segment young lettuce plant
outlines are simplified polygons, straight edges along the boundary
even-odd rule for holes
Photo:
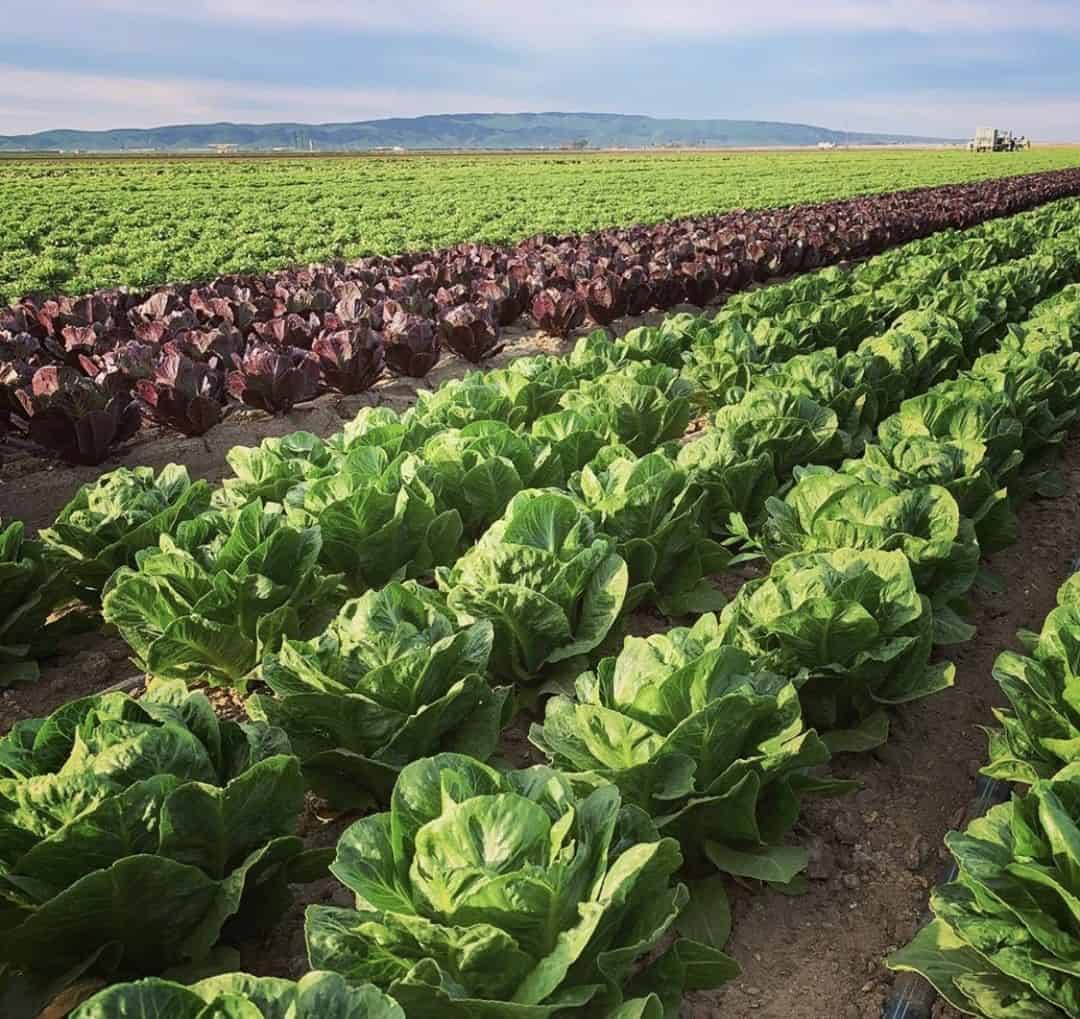
[[[1023,445],[1024,433],[1023,425],[1015,416],[1010,402],[1004,394],[996,393],[980,382],[970,379],[959,379],[940,384],[925,394],[904,401],[899,411],[881,422],[878,431],[879,443],[887,457],[901,442],[915,438],[927,438],[952,442],[977,442],[985,448],[985,457],[982,465],[999,484],[1011,488],[1013,482],[1021,477],[1024,463]]]
[[[477,421],[462,428],[441,431],[427,441],[419,455],[429,470],[430,482],[441,503],[458,511],[466,537],[474,540],[501,516],[511,498],[525,488],[562,487],[565,482],[565,473],[560,459],[551,446],[497,421]]]
[[[436,570],[436,578],[449,606],[465,624],[488,619],[495,629],[491,672],[497,679],[523,683],[537,683],[544,668],[593,652],[607,636],[623,609],[628,587],[627,565],[615,552],[615,541],[599,533],[591,515],[571,496],[556,491],[526,490],[512,498],[503,516],[452,567]]]
[[[1080,575],[1074,575],[1058,591],[1056,608],[1049,613],[1039,634],[1021,633],[1028,646],[1027,656],[1008,651],[999,654],[992,673],[1011,704],[1012,711],[997,709],[994,714],[1003,727],[990,733],[990,763],[982,772],[996,779],[1031,784],[1042,778],[1051,778],[1060,768],[1080,762]]]
[[[927,485],[942,486],[956,499],[961,516],[972,521],[980,548],[984,554],[999,551],[1015,543],[1017,536],[1017,520],[1009,502],[1007,489],[998,484],[987,469],[987,448],[983,443],[972,440],[940,440],[924,436],[915,436],[899,440],[888,448],[875,444],[867,445],[861,458],[844,462],[841,469],[845,473],[862,480],[897,490]]]
[[[907,557],[900,551],[843,550],[790,555],[775,563],[768,577],[746,583],[721,616],[734,644],[748,651],[757,667],[790,676],[800,675],[799,692],[805,721],[819,731],[833,752],[870,749],[886,741],[889,726],[884,706],[912,701],[953,685],[955,669],[951,663],[928,663],[933,640],[933,613],[929,600],[918,594]]]
[[[678,628],[644,639],[629,636],[617,658],[604,658],[596,670],[578,677],[574,697],[556,696],[547,702],[544,724],[531,727],[530,740],[576,784],[592,787],[615,783],[625,801],[648,811],[661,834],[677,838],[687,860],[696,865],[706,861],[733,875],[787,884],[807,865],[807,852],[782,842],[799,815],[801,793],[826,789],[826,784],[807,775],[807,769],[828,762],[830,754],[822,741],[802,721],[797,690],[790,680],[755,670],[748,655],[727,643],[715,616],[703,615],[692,628]]]
[[[715,414],[714,427],[717,437],[724,436],[749,459],[763,453],[770,455],[776,478],[783,479],[790,475],[795,466],[807,463],[829,463],[840,460],[851,448],[851,436],[841,430],[836,412],[805,396],[779,389],[751,389],[738,403],[723,407]]]
[[[934,889],[929,900],[936,919],[918,933],[913,942],[888,958],[887,965],[895,970],[919,973],[954,1007],[964,1013],[995,1019],[1063,1019],[1080,1014],[1080,977],[1076,963],[1080,948],[1075,921],[1075,904],[1080,893],[1080,766],[1070,765],[1049,780],[1037,780],[1024,795],[1014,794],[1011,802],[995,806],[983,817],[972,822],[964,833],[950,832],[945,841],[959,868],[956,879]]]
[[[188,693],[183,683],[153,683],[139,700],[118,692],[95,695],[65,705],[48,718],[19,721],[0,742],[0,822],[5,834],[0,853],[0,884],[5,907],[0,913],[0,960],[28,980],[72,979],[84,972],[125,975],[154,974],[176,964],[204,962],[215,945],[264,932],[290,905],[289,882],[317,875],[319,854],[307,854],[295,833],[305,798],[300,767],[280,729],[219,720],[205,695]]]
[[[686,472],[690,480],[705,491],[707,502],[705,516],[714,535],[728,537],[740,521],[756,523],[763,512],[767,499],[778,491],[780,485],[771,453],[755,449],[755,439],[751,436],[709,429],[702,436],[687,443],[678,451],[676,464]],[[738,515],[733,526],[732,515]]]
[[[320,563],[341,575],[349,591],[357,595],[395,580],[431,576],[436,568],[454,562],[462,538],[462,521],[456,509],[444,507],[428,483],[430,473],[420,459],[407,453],[389,462],[381,448],[366,448],[350,452],[340,472],[296,487],[285,500],[290,519],[321,534]]]
[[[40,532],[39,537],[49,556],[62,568],[65,580],[81,600],[92,607],[100,605],[102,591],[110,576],[121,566],[134,566],[136,552],[157,545],[161,535],[171,533],[180,523],[209,509],[211,495],[209,485],[204,481],[191,482],[187,468],[170,463],[157,474],[149,467],[119,468],[82,487],[60,513],[52,526]]]
[[[207,978],[189,986],[153,978],[133,983],[117,984],[102,991],[76,1009],[70,1019],[116,1019],[120,1016],[161,1016],[170,1019],[207,1019],[211,1016],[234,1019],[405,1019],[405,1014],[395,1001],[370,985],[351,986],[338,974],[317,971],[305,974],[298,982],[270,977],[255,977],[239,972]]]
[[[239,509],[258,499],[268,502],[284,502],[291,490],[306,482],[333,474],[341,469],[343,458],[340,451],[312,433],[301,431],[282,436],[264,439],[258,446],[237,446],[230,449],[226,457],[233,474],[223,480],[221,487],[215,490],[212,500],[215,507],[222,509]]]
[[[494,752],[502,726],[508,723],[512,703],[510,687],[491,688],[486,678],[493,636],[490,622],[458,626],[438,595],[411,582],[392,584],[347,603],[324,633],[310,642],[284,640],[280,652],[264,659],[260,676],[275,696],[255,695],[247,703],[249,716],[284,729],[302,762],[308,786],[341,810],[387,804],[399,770],[411,761],[442,751],[461,751],[483,761]]]
[[[595,515],[601,532],[616,540],[616,551],[627,563],[630,585],[624,609],[628,611],[643,603],[653,604],[669,616],[721,608],[726,599],[705,578],[724,570],[732,557],[722,546],[707,537],[705,490],[691,481],[687,473],[661,451],[638,458],[625,446],[608,446],[571,481],[571,489]]]
[[[318,566],[322,540],[318,529],[290,526],[281,507],[254,501],[239,511],[212,511],[180,524],[172,536],[162,535],[157,546],[137,552],[135,568],[120,567],[107,582],[102,603],[104,619],[116,626],[134,653],[134,662],[151,676],[232,686],[242,692],[255,668],[265,655],[276,651],[284,637],[308,637],[320,632],[339,606],[340,575],[328,575]]]
[[[345,830],[331,870],[356,896],[355,910],[310,906],[305,925],[311,965],[338,972],[353,982],[371,981],[395,997],[409,1015],[467,1019],[540,1019],[602,1015],[661,1017],[664,1004],[675,1009],[682,990],[719,985],[737,973],[737,966],[715,947],[680,938],[657,955],[690,897],[685,886],[671,882],[682,861],[676,840],[660,839],[645,813],[622,805],[617,787],[607,785],[579,798],[567,778],[545,767],[500,773],[468,757],[446,753],[408,765],[397,779],[389,812],[366,817]]]
[[[662,364],[631,362],[567,392],[560,401],[564,408],[579,411],[602,420],[605,425],[607,442],[626,444],[636,455],[644,455],[667,441],[678,439],[685,431],[690,419],[690,399],[692,384],[677,371]]]
[[[931,599],[934,609],[935,644],[959,643],[972,637],[975,631],[959,617],[954,606],[969,590],[978,573],[980,552],[972,523],[961,517],[957,503],[944,487],[927,485],[899,488],[873,483],[823,466],[795,469],[795,482],[783,499],[771,498],[766,503],[767,516],[758,534],[743,533],[751,545],[762,549],[773,563],[787,554],[831,551],[843,548],[866,550],[901,550],[909,561],[918,591]]]
[[[54,640],[64,626],[61,620],[49,621],[50,613],[64,601],[64,580],[56,564],[45,556],[39,543],[24,540],[24,524],[20,521],[13,521],[0,530],[0,688],[39,679],[37,660],[54,651]]]

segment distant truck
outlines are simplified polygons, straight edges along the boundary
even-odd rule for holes
[[[1030,141],[1024,136],[1015,136],[1010,132],[988,127],[980,127],[976,129],[974,138],[968,142],[968,150],[975,152],[1012,152],[1030,148]]]

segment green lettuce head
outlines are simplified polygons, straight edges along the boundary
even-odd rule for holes
[[[799,816],[801,792],[820,787],[806,770],[829,760],[827,747],[803,724],[797,690],[788,679],[755,670],[748,654],[728,644],[715,616],[705,615],[691,628],[678,628],[647,638],[627,638],[619,657],[603,659],[596,670],[578,677],[573,698],[558,695],[547,702],[544,724],[531,727],[530,740],[576,783],[589,787],[616,784],[625,800],[649,812],[661,834],[677,838],[686,857],[696,863],[708,860],[727,873],[785,884],[807,864],[806,851],[783,845],[783,838]]]
[[[80,488],[74,499],[65,506],[52,526],[41,531],[39,537],[49,556],[57,562],[78,598],[92,605],[99,605],[102,591],[111,574],[120,566],[134,566],[137,551],[157,544],[161,534],[170,532],[181,522],[208,510],[211,490],[205,481],[191,482],[186,467],[170,464],[157,474],[149,467],[119,468]]]
[[[295,834],[305,797],[300,767],[282,731],[261,724],[220,721],[204,695],[189,693],[182,682],[154,683],[138,701],[122,693],[101,694],[67,704],[47,718],[18,722],[0,742],[0,898],[0,962],[35,977],[68,978],[88,969],[98,973],[151,974],[177,964],[203,961],[217,944],[264,932],[290,905],[289,882],[300,877],[307,865],[302,842]]]
[[[351,982],[372,982],[395,997],[409,1016],[473,1019],[476,1015],[512,1019],[619,1014],[661,1016],[660,1002],[675,1003],[684,989],[717,985],[736,973],[738,967],[713,947],[682,939],[657,958],[653,954],[674,925],[689,896],[686,887],[671,881],[682,861],[676,841],[658,838],[646,814],[622,806],[618,790],[610,784],[579,798],[566,778],[543,766],[503,774],[462,755],[444,754],[406,766],[395,787],[389,812],[361,819],[343,833],[332,871],[356,896],[355,910],[310,906],[305,930],[312,966],[341,973]]]
[[[348,602],[323,634],[311,641],[284,640],[280,652],[265,658],[260,675],[275,696],[255,695],[246,704],[250,716],[283,728],[303,764],[306,781],[313,790],[342,810],[386,803],[400,768],[413,760],[444,750],[460,750],[483,760],[493,753],[502,727],[509,722],[511,688],[491,688],[486,678],[492,646],[492,625],[487,621],[458,626],[439,595],[411,582],[393,584]]]
[[[1012,710],[994,710],[1002,729],[990,733],[990,762],[982,773],[1004,780],[1027,783],[1051,777],[1063,766],[1080,762],[1080,575],[1075,575],[1058,590],[1058,606],[1047,616],[1040,634],[1022,634],[1030,645],[1027,656],[1008,651],[999,655],[994,666],[994,676],[1009,700]]]
[[[933,613],[929,600],[919,595],[904,552],[843,550],[791,555],[776,562],[767,578],[747,582],[722,614],[722,623],[730,632],[732,642],[749,652],[758,667],[799,678],[799,693],[807,723],[815,727],[833,750],[862,750],[881,744],[887,736],[888,723],[882,707],[918,699],[952,685],[955,670],[951,663],[928,663],[933,640]]]
[[[724,570],[731,557],[721,545],[707,538],[706,495],[702,488],[690,480],[689,473],[661,451],[638,458],[625,446],[608,446],[571,481],[571,488],[596,516],[600,531],[616,540],[616,550],[628,564],[630,587],[625,607],[629,610],[643,603],[657,605],[664,614],[675,615],[721,607],[724,597],[704,578]]]
[[[590,514],[571,496],[556,491],[526,490],[513,497],[503,516],[452,567],[437,570],[438,587],[447,595],[447,604],[464,624],[488,619],[494,630],[491,672],[496,679],[524,683],[536,683],[545,667],[593,652],[607,636],[622,611],[628,588],[627,564],[616,554],[614,540],[600,534]]]
[[[181,524],[172,536],[162,535],[157,546],[137,553],[135,569],[123,567],[110,578],[103,599],[103,617],[119,629],[140,668],[156,677],[234,686],[242,691],[262,656],[277,650],[284,636],[305,637],[320,631],[339,606],[339,576],[328,575],[318,566],[322,540],[318,528],[291,527],[281,507],[256,501],[237,511],[207,513]]]
[[[972,822],[964,833],[952,832],[945,839],[958,867],[957,879],[934,889],[929,900],[936,919],[920,931],[913,942],[886,960],[891,969],[920,973],[955,1009],[990,1019],[1063,1019],[1080,1014],[1080,973],[1077,968],[1080,946],[1076,920],[1076,904],[1080,891],[1080,767],[1072,765],[1050,780],[1038,780],[1026,795],[1014,795],[1011,802],[991,808],[987,815]]]
[[[349,986],[339,974],[312,971],[295,983],[289,980],[235,973],[208,978],[189,986],[158,979],[115,985],[99,993],[76,1009],[70,1019],[110,1019],[160,1016],[164,1019],[277,1019],[405,1019],[404,1013],[395,1001],[371,986]]]

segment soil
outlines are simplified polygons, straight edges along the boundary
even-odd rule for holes
[[[1080,546],[1080,436],[1066,444],[1064,466],[1068,494],[1060,499],[1031,501],[1020,510],[1021,542],[987,562],[1005,584],[1005,594],[973,594],[968,619],[979,627],[975,640],[951,649],[957,671],[955,687],[894,714],[889,744],[870,754],[838,758],[833,769],[839,777],[858,779],[861,789],[845,797],[807,802],[794,836],[812,855],[807,893],[795,899],[766,888],[730,886],[735,931],[728,948],[743,968],[743,976],[725,990],[688,996],[682,1013],[690,1019],[877,1019],[893,978],[881,960],[915,933],[930,890],[948,859],[941,842],[946,831],[962,824],[987,749],[982,727],[993,723],[991,708],[1003,701],[990,673],[995,658],[1005,647],[1017,647],[1016,629],[1041,627]],[[194,475],[217,481],[227,472],[225,454],[231,446],[303,428],[324,436],[336,431],[366,402],[400,407],[414,400],[418,383],[394,379],[361,398],[326,398],[282,418],[239,414],[198,440],[146,430],[111,462],[96,468],[70,468],[27,456],[0,444],[0,518],[23,518],[30,528],[46,526],[82,483],[123,462],[160,466],[170,461],[186,463]],[[44,664],[39,683],[0,693],[0,734],[20,719],[44,715],[65,702],[133,678],[134,670],[123,642],[106,631],[85,634],[66,642],[65,654]],[[257,973],[296,977],[306,969],[302,908],[312,902],[351,905],[350,895],[330,878],[300,888],[297,903],[268,939],[240,946],[241,967]],[[331,846],[354,816],[334,816],[310,798],[300,830],[310,846]],[[501,756],[519,766],[538,759],[527,739],[528,718],[522,718],[504,734]],[[493,364],[526,354],[566,350],[567,345],[523,330]],[[423,382],[425,389],[472,367],[451,357]],[[759,570],[750,563],[717,582],[728,595]],[[646,634],[666,628],[663,619],[639,613],[629,621],[632,632]],[[224,714],[237,714],[236,700],[214,691],[215,705]],[[959,1019],[939,1003],[933,1014],[940,1019]],[[621,323],[620,332],[641,320]]]

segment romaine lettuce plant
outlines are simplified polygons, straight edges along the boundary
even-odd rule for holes
[[[685,431],[690,419],[690,395],[693,385],[673,369],[661,364],[631,362],[566,392],[560,402],[567,409],[577,410],[604,421],[607,441],[626,445],[637,455],[644,455],[663,443],[680,437]]]
[[[337,450],[312,433],[301,431],[265,439],[257,446],[237,446],[229,449],[226,460],[233,472],[213,494],[212,501],[215,507],[226,509],[240,509],[258,498],[266,502],[283,502],[291,490],[304,483],[333,474],[340,470],[343,458]]]
[[[997,482],[1009,487],[1023,469],[1024,426],[1015,416],[1009,399],[1003,393],[996,393],[980,382],[970,379],[959,379],[940,384],[926,394],[906,400],[897,413],[883,420],[878,429],[879,442],[887,457],[901,442],[915,438],[928,438],[953,442],[977,442],[985,447],[985,458],[982,465]]]
[[[47,559],[39,543],[24,540],[24,524],[20,521],[13,521],[0,530],[0,688],[37,679],[39,675],[37,660],[54,650],[53,639],[61,627],[60,623],[49,620],[50,613],[63,601],[62,577],[55,563]]]
[[[497,421],[478,421],[462,428],[441,431],[428,440],[418,455],[429,469],[430,482],[441,504],[456,509],[461,518],[466,536],[474,540],[501,516],[511,498],[524,488],[561,487],[565,482],[565,472],[561,460],[550,445]]]
[[[731,557],[725,548],[707,537],[706,494],[673,460],[660,451],[638,458],[625,446],[608,446],[571,481],[570,487],[596,516],[600,531],[616,540],[616,551],[627,563],[630,584],[625,606],[627,611],[645,602],[659,607],[667,615],[677,615],[723,607],[724,597],[706,578],[725,569]]]
[[[136,664],[151,676],[244,687],[262,656],[277,650],[283,637],[309,637],[321,631],[339,606],[340,576],[328,575],[318,566],[322,539],[317,528],[291,527],[281,507],[256,500],[239,511],[211,511],[180,524],[171,535],[162,535],[157,546],[137,552],[135,568],[120,567],[106,585],[102,605],[105,620],[115,625],[133,652]]]
[[[1062,1019],[1080,1014],[1080,973],[1075,962],[1080,953],[1075,904],[1080,894],[1080,766],[1072,765],[1048,780],[1037,780],[1025,795],[1014,794],[1011,802],[993,807],[985,816],[972,822],[964,833],[950,832],[945,841],[959,868],[956,879],[934,889],[929,900],[935,920],[919,932],[912,943],[887,958],[890,969],[920,973],[954,1007],[967,1014],[996,1019]]]
[[[683,989],[718,985],[738,972],[735,964],[712,946],[681,939],[660,951],[689,897],[685,886],[671,882],[682,861],[676,841],[658,837],[646,814],[621,805],[618,789],[609,784],[579,798],[566,778],[544,766],[502,774],[465,756],[444,754],[408,765],[397,780],[389,811],[356,821],[342,836],[332,871],[356,896],[355,910],[313,906],[307,910],[306,932],[311,965],[341,973],[352,982],[371,981],[394,996],[409,1015],[467,1019],[537,1019],[596,1015],[660,1017],[662,999],[674,1007]]]
[[[160,1016],[170,1019],[207,1019],[211,1016],[234,1019],[405,1019],[404,1013],[394,1000],[371,986],[350,986],[340,975],[324,972],[309,972],[297,982],[271,977],[256,977],[241,973],[231,973],[205,979],[189,986],[156,978],[108,987],[76,1009],[70,1019],[109,1019]]]
[[[678,451],[676,463],[687,472],[690,480],[705,491],[707,499],[706,518],[714,535],[732,534],[732,517],[735,513],[743,521],[756,522],[764,511],[766,499],[778,491],[779,484],[771,452],[767,450],[755,450],[755,438],[751,435],[735,435],[731,432],[709,429],[702,436],[687,443]]]
[[[295,833],[305,796],[300,767],[280,729],[219,720],[204,694],[188,693],[183,683],[153,683],[139,700],[122,693],[99,694],[67,704],[47,718],[18,722],[0,742],[0,825],[5,833],[0,853],[0,960],[27,976],[57,978],[91,970],[97,973],[153,974],[178,963],[203,961],[217,944],[264,931],[290,905],[289,881],[308,878],[312,859]]]
[[[314,528],[321,536],[320,563],[342,576],[347,587],[355,595],[395,580],[431,576],[436,567],[451,564],[459,551],[463,524],[456,508],[444,508],[428,483],[430,472],[418,458],[407,453],[387,463],[384,451],[370,447],[350,453],[340,472],[297,486],[285,500],[289,518],[301,526]]]
[[[393,584],[348,602],[325,632],[310,642],[284,640],[280,652],[264,659],[260,676],[275,696],[255,695],[247,703],[249,716],[283,728],[302,762],[308,786],[337,807],[347,809],[387,803],[398,771],[410,761],[444,750],[465,752],[482,761],[493,753],[502,727],[509,722],[510,687],[491,689],[486,678],[492,642],[491,623],[455,624],[440,596],[413,583]]]
[[[933,613],[929,600],[918,593],[907,558],[901,551],[865,551],[842,549],[830,552],[789,555],[775,563],[767,578],[747,582],[722,614],[722,623],[730,630],[732,642],[749,652],[757,667],[793,677],[805,671],[798,688],[806,722],[818,730],[832,750],[865,750],[884,742],[889,728],[883,706],[912,701],[952,685],[955,671],[951,663],[928,663],[933,639]]]
[[[785,884],[807,864],[806,851],[782,843],[799,814],[801,792],[821,785],[805,772],[830,758],[824,743],[803,724],[796,687],[788,679],[755,670],[748,655],[727,643],[715,616],[703,615],[691,629],[679,628],[646,638],[627,637],[619,657],[603,659],[596,670],[578,677],[574,697],[557,696],[548,701],[543,726],[533,725],[529,739],[548,756],[549,762],[577,783],[595,788],[613,782],[625,801],[647,810],[661,833],[679,839],[684,856],[694,864],[709,860],[723,872]]]
[[[1017,520],[1009,502],[1007,489],[999,485],[987,469],[987,449],[983,443],[972,440],[941,440],[925,436],[913,436],[898,440],[888,448],[875,444],[868,445],[860,459],[845,461],[842,467],[843,472],[859,479],[899,490],[924,485],[942,486],[953,496],[963,517],[972,521],[981,550],[985,553],[999,551],[1017,541]]]
[[[1003,729],[990,732],[990,764],[982,771],[991,777],[1016,782],[1033,783],[1040,778],[1050,778],[1062,767],[1080,762],[1080,575],[1074,575],[1058,591],[1056,608],[1049,613],[1039,634],[1021,634],[1028,644],[1027,656],[1008,651],[999,654],[992,673],[1011,704],[1012,711],[997,709],[995,714]]]
[[[975,631],[961,620],[952,606],[969,590],[978,572],[980,552],[972,523],[961,517],[957,503],[944,487],[927,485],[899,488],[874,483],[824,467],[796,468],[794,484],[782,500],[771,497],[766,504],[767,516],[759,534],[749,540],[775,561],[790,553],[824,552],[844,548],[867,550],[901,550],[909,561],[917,589],[933,602],[936,644],[969,640]]]
[[[99,605],[103,588],[113,572],[121,566],[134,566],[136,552],[157,544],[161,535],[169,533],[182,521],[196,516],[210,507],[210,487],[204,480],[192,483],[185,467],[170,463],[157,474],[149,467],[119,468],[82,487],[60,513],[51,527],[41,531],[39,537],[49,555],[63,570],[65,580],[80,599],[90,605]]]
[[[840,428],[837,414],[808,397],[784,390],[763,388],[751,390],[737,403],[721,408],[714,417],[714,428],[718,436],[724,436],[749,459],[763,453],[770,455],[776,477],[786,478],[795,466],[807,463],[829,463],[840,460],[850,449],[851,437]]]
[[[503,516],[453,566],[436,571],[439,588],[446,593],[449,607],[466,623],[489,619],[495,631],[491,673],[499,680],[534,684],[545,667],[590,653],[605,639],[622,611],[628,588],[627,564],[614,552],[615,541],[599,533],[590,514],[571,496],[556,491],[526,490],[512,498]]]

